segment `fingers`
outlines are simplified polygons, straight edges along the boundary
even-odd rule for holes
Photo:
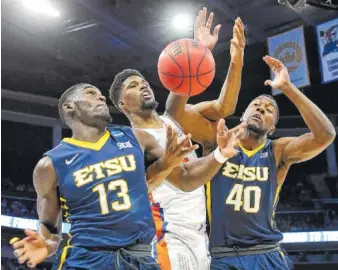
[[[211,29],[212,24],[214,16],[214,14],[212,11],[209,15],[206,25],[207,28],[210,29]]]
[[[13,253],[16,258],[17,258],[23,255],[25,251],[25,249],[24,248],[20,248],[15,250],[14,249]]]
[[[30,268],[34,268],[36,265],[37,264],[31,261],[28,261],[27,266]]]
[[[244,28],[242,28],[238,22],[236,25],[235,23],[234,29],[234,33],[236,38],[237,38],[239,44],[243,49],[245,46],[246,41],[245,37]]]
[[[194,30],[198,29],[199,27],[200,29],[201,23],[202,10],[199,10],[198,14],[195,20],[194,26]]]
[[[206,7],[203,7],[201,17],[201,24],[204,25],[206,24],[206,19],[207,11]]]
[[[181,139],[182,140],[178,143],[177,148],[182,148],[187,145],[191,146],[190,138],[191,140],[191,134],[187,134],[186,136],[185,134],[185,137]]]
[[[15,249],[18,249],[23,248],[27,239],[25,237],[25,239],[18,241],[13,244],[12,243],[12,247]]]
[[[214,38],[216,38],[218,41],[219,34],[221,27],[220,23],[219,25],[216,26],[213,31],[213,34],[212,34]]]
[[[200,146],[196,144],[194,145],[193,145],[189,147],[184,148],[181,153],[181,156],[185,157],[186,155],[193,151],[197,150],[199,147]]]
[[[241,129],[245,129],[247,127],[247,123],[243,122],[242,123],[233,128],[228,131],[230,133],[235,133],[239,130]]]
[[[242,29],[243,29],[244,32],[245,27],[243,22],[239,16],[236,20],[237,20],[238,24],[240,24]]]
[[[265,86],[271,86],[272,87],[273,82],[270,80],[266,80],[264,83]]]
[[[36,231],[28,229],[26,229],[24,230],[25,234],[29,237],[33,237],[31,238],[37,239],[39,235]]]
[[[269,56],[264,56],[263,59],[267,65],[271,68],[273,72],[275,72],[283,68],[284,66],[282,62],[277,59],[273,58]]]
[[[174,134],[174,131],[171,125],[167,124],[165,124],[166,128],[167,136],[167,145],[166,143],[167,147],[172,143],[172,142]]]
[[[217,129],[217,135],[219,136],[223,136],[225,133],[225,121],[224,119],[220,119],[218,122]]]
[[[25,252],[22,256],[18,257],[18,262],[21,264],[25,263],[29,258],[28,254],[26,253]]]

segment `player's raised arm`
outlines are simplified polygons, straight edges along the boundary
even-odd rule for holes
[[[61,237],[62,233],[61,228],[62,223],[61,210],[57,190],[57,177],[51,161],[49,157],[43,157],[38,163],[33,174],[33,181],[35,189],[37,193],[37,208],[40,224],[39,233],[31,230],[25,230],[26,238],[13,243],[14,253],[20,264],[27,263],[27,267],[34,267],[39,263],[45,260],[49,256],[53,255],[56,251],[62,238]]]
[[[186,104],[189,98],[170,93],[166,103],[166,113],[179,123],[186,133],[191,133],[194,140],[202,144],[211,143],[215,142],[215,136],[216,126],[212,124],[209,120],[218,120],[224,118],[233,114],[235,110],[241,83],[241,76],[243,64],[243,59],[245,43],[244,26],[240,18],[237,18],[233,29],[233,37],[230,48],[231,56],[231,61],[229,67],[227,76],[218,99],[217,100],[202,102],[195,105]],[[210,14],[206,23],[207,10],[205,8],[198,13],[194,27],[194,38],[205,44],[211,49],[214,47],[218,39],[220,25],[215,27],[213,34],[210,31],[213,19],[213,13]],[[199,125],[194,124],[199,122]]]
[[[230,51],[231,59],[225,81],[223,85],[218,100],[202,102],[194,105],[194,109],[201,113],[203,117],[213,120],[218,120],[232,115],[235,111],[241,84],[241,79],[243,63],[244,50],[246,41],[245,38],[245,28],[243,23],[240,18],[237,18],[233,27],[233,37],[231,40]],[[217,41],[219,29],[215,30],[220,26],[216,26],[212,36],[210,32],[214,14],[211,11],[207,22],[205,23],[207,11],[205,7],[199,13],[196,19],[194,27],[194,38],[206,44],[210,50],[215,46],[212,41],[216,39]],[[215,36],[215,31],[217,34],[217,39]]]
[[[334,127],[331,122],[322,111],[295,86],[291,83],[287,69],[280,61],[269,56],[266,56],[262,59],[267,63],[274,73],[275,75],[274,81],[267,80],[264,85],[269,85],[274,88],[282,91],[298,109],[311,132],[298,137],[287,137],[278,139],[274,142],[275,148],[279,150],[280,154],[280,159],[279,164],[288,166],[292,164],[308,160],[316,156],[324,150],[329,145],[333,142],[336,134]]]
[[[223,118],[218,125],[217,142],[219,146],[216,150],[207,156],[190,162],[182,163],[184,157],[188,152],[196,149],[196,146],[184,147],[189,140],[189,135],[184,141],[175,144],[174,141],[178,141],[174,131],[167,132],[173,134],[168,136],[166,149],[162,149],[151,135],[145,133],[142,135],[137,135],[145,150],[145,156],[148,161],[153,161],[154,163],[148,167],[147,174],[147,180],[150,191],[157,187],[164,179],[167,179],[180,189],[186,191],[191,191],[203,185],[212,179],[227,159],[237,155],[238,138],[242,136],[245,124],[242,124],[231,130],[226,131]],[[168,147],[173,148],[168,150]]]

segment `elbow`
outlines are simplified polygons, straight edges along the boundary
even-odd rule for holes
[[[334,127],[332,125],[324,131],[323,131],[321,136],[317,140],[317,142],[321,144],[330,145],[334,140],[336,136],[336,132]]]
[[[216,111],[218,115],[217,115],[219,119],[221,118],[225,118],[230,116],[234,114],[235,112],[235,106],[229,106],[231,105],[227,106],[229,105],[222,106],[221,104],[217,104],[215,107]]]
[[[326,132],[327,134],[326,136],[328,141],[331,143],[333,142],[336,137],[336,132],[334,127],[332,125],[332,128]]]

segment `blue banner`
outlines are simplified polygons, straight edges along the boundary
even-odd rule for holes
[[[320,61],[322,79],[322,83],[326,83],[338,80],[338,18],[319,24],[316,28],[316,31],[318,42],[319,57]]]
[[[284,33],[268,38],[268,48],[270,56],[280,60],[287,67],[292,83],[299,88],[304,87],[310,85],[310,82],[308,70],[308,65],[307,61],[303,27],[299,27]],[[272,95],[280,94],[281,92],[275,89],[272,89]],[[272,81],[274,79],[274,75],[272,71],[270,71]]]

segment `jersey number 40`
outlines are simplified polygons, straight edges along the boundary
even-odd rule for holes
[[[234,211],[240,211],[242,206],[245,212],[250,213],[256,213],[258,212],[260,208],[261,192],[261,188],[258,186],[249,186],[245,187],[241,184],[235,184],[232,189],[225,202],[226,204],[230,205],[234,205]],[[251,205],[251,196],[255,196],[253,198],[253,205]]]

